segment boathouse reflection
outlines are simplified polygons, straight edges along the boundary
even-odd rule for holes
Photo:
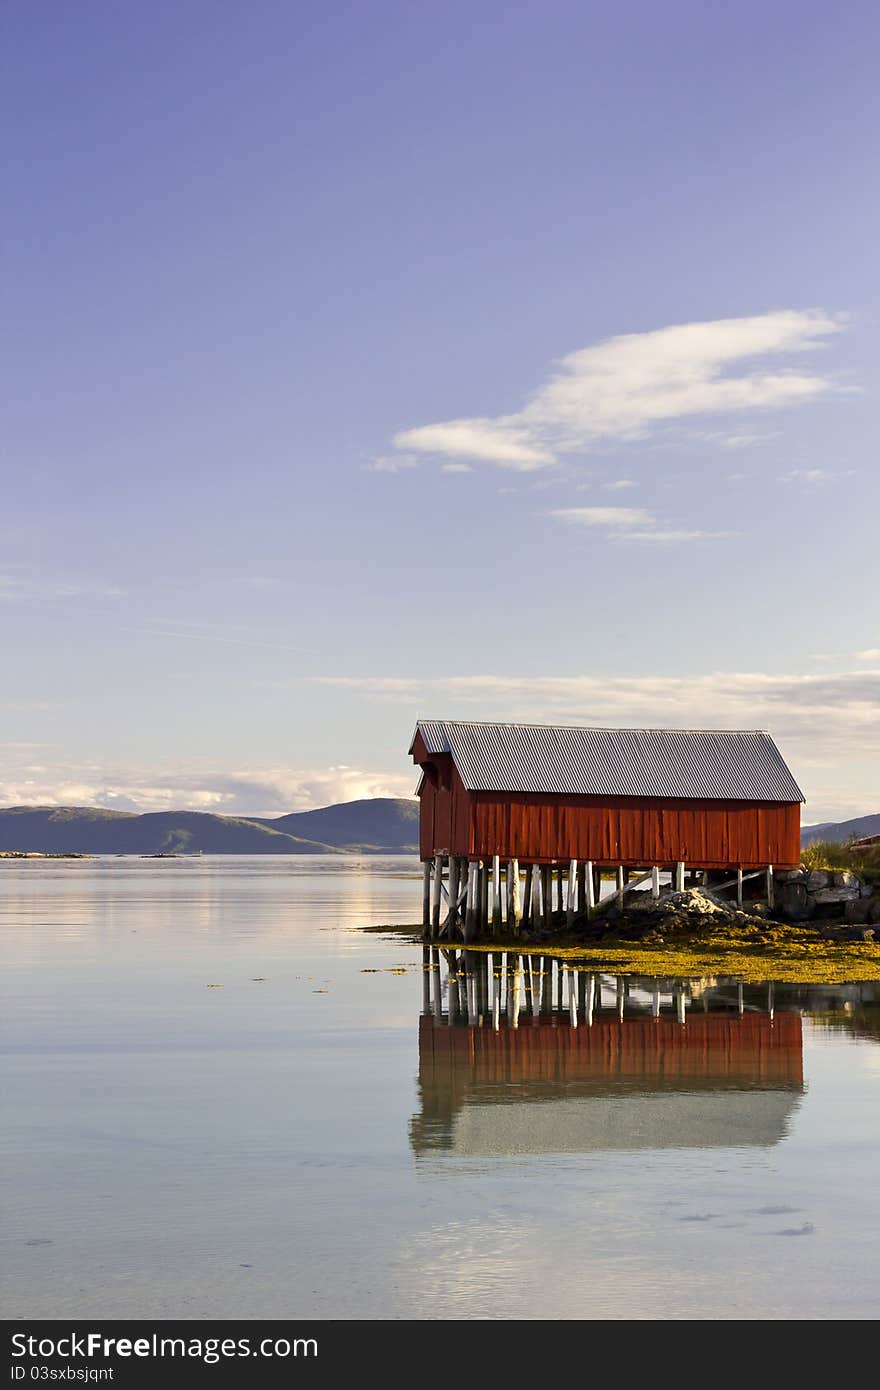
[[[443,951],[426,947],[423,1010],[419,1023],[419,1111],[411,1122],[411,1144],[418,1158],[445,1151],[457,1155],[502,1155],[734,1146],[771,1146],[784,1138],[803,1091],[801,1012],[776,1008],[772,986],[746,987],[712,981],[648,980],[597,974],[539,955]]]

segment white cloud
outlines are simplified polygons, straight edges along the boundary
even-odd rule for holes
[[[570,525],[583,525],[592,527],[615,528],[633,526],[653,526],[653,518],[647,510],[642,508],[604,507],[580,507],[576,508],[553,509],[546,515]]]
[[[290,811],[307,810],[342,801],[381,796],[412,796],[413,789],[412,771],[388,773],[340,764],[322,768],[273,767],[226,769],[195,768],[157,769],[106,767],[99,764],[38,764],[23,758],[4,758],[3,774],[0,778],[0,805],[65,805],[100,806],[121,810],[147,812],[186,809],[232,815],[279,815]]]
[[[668,544],[707,540],[724,540],[734,538],[742,533],[734,531],[715,531],[695,529],[668,529],[658,528],[648,530],[624,531],[614,535],[614,539],[623,541],[664,543]]]
[[[635,481],[627,478],[623,478],[603,483],[602,485],[603,489],[609,491],[622,491],[636,488],[638,485]]]
[[[728,531],[716,531],[663,528],[648,510],[641,508],[585,507],[550,510],[547,515],[566,524],[603,528],[611,539],[625,541],[667,543],[684,543],[701,540],[729,539],[739,533]]]
[[[445,474],[468,474],[474,471],[470,464],[464,463],[447,463],[442,465],[440,471]]]
[[[323,677],[323,683],[350,688],[359,699],[366,694],[402,705],[401,726],[407,725],[415,713],[430,714],[434,708],[449,717],[553,722],[605,726],[766,728],[777,738],[811,804],[807,820],[818,821],[880,811],[880,673],[880,669],[836,674],[781,674],[718,672],[692,676],[582,676],[536,677],[484,674],[429,678],[375,677]]]
[[[677,325],[650,332],[616,336],[563,357],[552,374],[519,410],[509,414],[449,420],[402,430],[392,439],[395,449],[485,462],[525,472],[554,464],[561,455],[581,453],[600,442],[645,439],[660,427],[695,416],[747,412],[803,403],[835,389],[830,377],[796,369],[786,361],[772,367],[756,365],[766,359],[785,359],[819,349],[843,326],[843,320],[820,311],[784,310],[751,317]],[[745,447],[760,437],[747,432],[720,432],[716,441],[729,448]]]
[[[779,481],[787,483],[822,484],[854,476],[855,470],[851,469],[840,472],[817,468],[807,469],[793,469],[780,476]]]
[[[364,466],[364,471],[379,473],[394,474],[418,467],[418,460],[414,455],[402,453],[400,454],[379,456]]]
[[[855,653],[856,658],[861,661],[873,662],[876,661],[880,662],[880,646],[873,648],[868,648]]]

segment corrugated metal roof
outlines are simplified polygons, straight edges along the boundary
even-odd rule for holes
[[[748,800],[791,803],[805,800],[771,736],[765,731],[669,729],[613,729],[427,720],[419,720],[416,727],[430,753],[450,753],[467,790],[545,794],[634,796],[701,799]]]

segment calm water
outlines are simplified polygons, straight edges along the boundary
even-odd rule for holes
[[[552,970],[541,958],[445,959],[423,963],[422,947],[357,929],[415,920],[421,887],[413,860],[205,859],[0,862],[0,923],[7,962],[3,1011],[3,1311],[7,1317],[543,1317],[832,1318],[877,1316],[880,1287],[880,986],[738,989],[735,982],[630,981]]]

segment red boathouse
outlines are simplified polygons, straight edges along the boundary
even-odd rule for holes
[[[567,911],[590,910],[595,895],[583,881],[585,867],[594,878],[604,869],[617,868],[624,891],[631,869],[645,869],[644,878],[670,868],[682,887],[686,872],[726,871],[737,874],[740,897],[742,877],[765,872],[772,898],[772,867],[796,867],[800,858],[800,805],[804,798],[770,735],[764,731],[657,729],[601,729],[453,721],[419,720],[409,750],[420,769],[420,856],[426,864],[426,893],[433,903],[429,915],[438,926],[441,888],[427,878],[430,864],[434,880],[448,862],[453,891],[446,889],[454,924],[460,897],[468,895],[465,880],[476,870],[474,923],[485,922],[486,889],[478,873],[493,874],[493,917],[501,913],[500,863],[507,864],[510,887],[508,917],[514,921],[520,863],[542,885],[545,911],[552,865],[569,869]]]

